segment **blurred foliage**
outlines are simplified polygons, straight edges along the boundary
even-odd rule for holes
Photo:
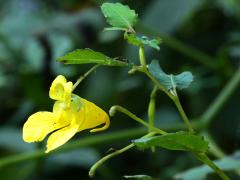
[[[137,48],[127,44],[118,32],[101,32],[107,26],[103,16],[100,12],[99,6],[104,2],[122,2],[128,5],[138,13],[143,25],[151,28],[160,35],[167,35],[176,39],[213,57],[212,61],[219,69],[215,70],[202,64],[190,57],[165,44],[164,39],[159,52],[147,47],[146,55],[150,58],[156,57],[160,60],[161,65],[166,72],[180,72],[184,70],[190,70],[195,75],[195,80],[187,91],[180,93],[184,108],[189,116],[193,118],[200,116],[232,76],[239,65],[240,51],[240,0],[144,0],[140,1],[126,0],[99,1],[95,0],[50,0],[43,1],[37,0],[9,0],[0,2],[0,100],[1,104],[0,115],[0,153],[1,157],[24,152],[31,152],[42,147],[42,144],[26,144],[21,139],[21,127],[29,115],[37,110],[50,109],[53,102],[48,97],[48,90],[51,82],[57,74],[63,74],[74,81],[90,67],[88,65],[74,66],[61,64],[55,60],[70,51],[81,48],[91,48],[104,53],[111,57],[118,57],[125,58],[132,62],[138,62]],[[94,102],[107,111],[114,104],[121,104],[140,116],[146,117],[150,91],[153,85],[141,76],[129,76],[126,69],[101,67],[81,84],[77,90],[79,95]],[[123,144],[129,143],[131,139],[105,145],[101,145],[97,148],[91,147],[76,150],[33,161],[0,168],[0,179],[8,180],[43,179],[88,179],[88,167],[111,148],[118,148]],[[157,149],[155,153],[148,151],[143,152],[134,150],[128,152],[123,156],[113,159],[103,167],[95,179],[118,179],[127,174],[146,174],[163,179],[171,179],[177,174],[184,171],[185,175],[194,171],[188,170],[200,164],[191,156],[182,152],[175,153],[164,150]],[[225,152],[231,154],[240,148],[239,102],[240,96],[239,90],[230,100],[227,105],[214,120],[211,129],[212,136]],[[157,125],[166,125],[180,122],[179,117],[172,103],[161,93],[157,98]],[[119,114],[112,119],[110,131],[136,127],[134,123]],[[145,35],[140,25],[137,31]],[[90,134],[86,133],[76,137],[80,138]],[[233,179],[237,179],[234,173],[230,173]]]
[[[197,179],[201,180],[202,179],[206,179],[207,175],[213,171],[205,165],[202,166],[196,167],[197,168],[192,168],[180,174],[177,174],[176,177],[177,179],[181,179],[188,180]],[[232,155],[224,158],[220,160],[215,161],[215,162],[221,169],[226,170],[232,170],[236,168],[239,168],[240,163],[239,160],[239,152],[237,151]],[[196,174],[198,174],[198,176],[196,179]]]

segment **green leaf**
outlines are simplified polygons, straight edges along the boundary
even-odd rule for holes
[[[178,179],[187,180],[191,180],[196,178],[197,175],[198,179],[195,180],[207,179],[206,178],[209,173],[213,173],[213,170],[206,165],[202,165],[197,167],[196,167],[180,173],[175,176]],[[217,166],[223,170],[230,170],[239,169],[240,167],[240,160],[239,162],[240,155],[240,151],[237,151],[232,155],[225,157],[224,158],[219,160],[215,160],[214,162]]]
[[[101,7],[101,9],[108,23],[114,27],[115,27],[127,30],[132,30],[133,32],[133,26],[136,24],[137,20],[137,15],[134,10],[131,10],[128,6],[120,4],[121,3],[104,3]],[[114,30],[116,30],[115,28]]]
[[[154,180],[151,176],[145,175],[128,175],[124,176],[124,178],[129,179],[143,180]]]
[[[193,76],[191,72],[187,71],[181,73],[177,75],[170,74],[166,74],[161,68],[157,60],[153,60],[149,66],[148,69],[151,74],[168,90],[172,89],[176,89],[176,88],[181,90],[182,89],[186,88],[190,85],[193,80]]]
[[[150,39],[146,36],[138,37],[134,34],[130,33],[132,34],[125,33],[124,36],[124,37],[129,43],[134,45],[137,46],[141,46],[146,45],[151,47],[157,50],[160,50],[159,44],[161,43],[161,39],[160,38],[156,39],[148,40]]]
[[[86,64],[93,63],[102,65],[113,66],[127,66],[129,65],[125,62],[114,59],[111,58],[99,52],[94,51],[90,49],[79,49],[65,55],[65,56],[58,58],[58,61],[62,62],[66,64]]]
[[[189,151],[194,152],[203,153],[207,152],[208,148],[208,142],[203,139],[203,137],[195,135],[191,133],[181,131],[183,132],[169,133],[165,135],[157,136],[146,138],[141,138],[133,141],[134,144],[141,149],[148,148],[155,146],[159,146],[170,150],[176,150]]]

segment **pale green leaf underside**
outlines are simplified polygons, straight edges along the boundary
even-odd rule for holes
[[[151,39],[151,41],[148,37],[144,36],[140,37],[135,36],[135,34],[129,34],[125,33],[124,38],[131,44],[132,44],[136,46],[141,46],[146,45],[151,47],[157,50],[160,50],[159,44],[161,43],[161,39],[160,38],[158,39]]]
[[[193,76],[192,73],[187,71],[179,74],[178,75],[166,74],[161,68],[157,60],[153,60],[149,66],[148,69],[151,74],[168,90],[173,89],[181,89],[179,90],[186,88],[190,85],[193,80]]]
[[[99,52],[94,51],[90,49],[79,49],[65,55],[65,56],[58,58],[58,61],[62,62],[66,64],[88,64],[92,63],[97,64],[111,66],[128,66],[128,63],[113,59]]]
[[[178,150],[195,152],[200,153],[204,153],[208,151],[208,142],[206,141],[200,136],[195,135],[188,132],[178,132],[174,133],[169,133],[165,135],[158,136],[146,138],[143,138],[135,140],[133,142],[136,146],[143,149],[148,148],[155,146],[157,146],[171,150]]]
[[[104,3],[101,7],[101,9],[108,23],[114,27],[128,29],[132,29],[135,24],[136,24],[137,20],[137,15],[134,10],[131,10],[128,6],[120,4],[121,3]]]

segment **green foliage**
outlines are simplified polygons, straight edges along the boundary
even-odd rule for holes
[[[114,27],[114,28],[110,30],[122,30],[129,31],[127,30],[133,31],[133,27],[137,22],[137,15],[134,10],[131,10],[128,6],[120,4],[121,3],[104,3],[101,7],[101,9],[108,23]]]
[[[32,176],[31,175],[37,167],[37,163],[33,161],[34,162],[26,162],[22,164],[17,164],[14,166],[10,166],[2,168],[0,168],[0,179],[3,180],[13,180],[11,179],[18,180],[23,180],[30,179],[28,178]]]
[[[34,149],[34,145],[32,144],[27,144],[23,142],[21,137],[22,137],[21,133],[22,133],[19,129],[8,127],[1,127],[0,130],[0,148],[5,148],[11,150],[13,152],[26,152],[33,151]]]
[[[160,50],[159,44],[161,43],[161,39],[160,38],[156,39],[151,39],[151,40],[146,36],[138,37],[134,34],[132,33],[130,34],[126,33],[125,32],[124,37],[128,42],[129,43],[136,46],[142,46],[146,45],[151,47],[157,50]]]
[[[87,64],[91,63],[103,65],[110,66],[127,66],[128,64],[124,62],[117,60],[111,58],[99,52],[94,51],[90,49],[79,49],[65,55],[62,57],[58,58],[58,61],[62,62],[66,64]]]
[[[187,20],[195,11],[199,6],[203,4],[203,1],[193,0],[170,0],[172,1],[166,0],[155,0],[157,1],[152,1],[152,3],[147,7],[145,12],[142,17],[142,21],[144,25],[153,29],[155,29],[159,32],[166,34],[169,34],[173,32]]]
[[[206,178],[209,173],[213,173],[213,170],[206,165],[203,165],[193,168],[190,169],[176,175],[176,178],[186,180],[191,180],[195,178],[197,176],[199,180],[202,179],[206,179]],[[232,155],[224,157],[224,158],[219,160],[215,160],[214,163],[219,166],[222,170],[230,170],[239,169],[240,167],[240,163],[239,159],[240,155],[240,152],[238,151]]]
[[[212,155],[219,159],[218,142],[224,150],[233,151],[239,148],[237,128],[239,124],[238,105],[239,93],[234,93],[239,85],[240,79],[240,71],[234,75],[233,73],[237,66],[240,55],[240,37],[239,30],[240,8],[238,0],[199,1],[195,0],[166,0],[134,1],[112,0],[107,2],[121,2],[128,3],[129,7],[118,3],[106,3],[102,5],[103,13],[111,27],[105,28],[106,32],[99,33],[106,23],[95,6],[107,1],[69,1],[65,0],[52,3],[41,1],[30,0],[24,1],[11,0],[0,2],[0,93],[1,110],[0,147],[1,163],[0,179],[8,180],[36,179],[38,175],[43,179],[58,179],[66,176],[70,179],[76,179],[79,175],[79,168],[81,168],[81,179],[87,179],[87,168],[101,158],[95,149],[78,149],[83,147],[99,145],[100,148],[112,142],[112,148],[123,139],[139,136],[146,132],[145,128],[136,128],[125,131],[112,132],[84,138],[80,135],[77,141],[67,144],[65,148],[55,151],[49,156],[41,151],[42,144],[27,144],[22,141],[22,125],[30,115],[38,109],[51,111],[50,107],[52,103],[48,96],[48,88],[55,75],[64,74],[71,82],[85,71],[85,66],[67,66],[54,60],[77,47],[93,47],[120,57],[123,56],[136,63],[136,69],[131,72],[148,72],[144,66],[138,66],[138,52],[134,46],[149,47],[159,50],[159,40],[153,37],[161,37],[164,41],[164,49],[159,53],[142,48],[142,56],[147,63],[155,56],[163,61],[164,65],[172,69],[181,69],[186,61],[191,71],[196,73],[198,80],[187,94],[182,103],[187,106],[177,112],[174,106],[168,106],[163,97],[156,96],[156,113],[153,105],[149,106],[150,112],[155,115],[152,125],[150,116],[147,117],[146,106],[149,102],[149,91],[151,83],[138,74],[127,78],[123,73],[126,69],[113,69],[99,68],[97,74],[86,80],[78,90],[80,95],[95,102],[107,111],[112,104],[120,103],[146,119],[154,128],[160,127],[165,131],[170,132],[182,130],[185,126],[179,122],[179,112],[184,115],[185,111],[197,118],[193,127],[198,133],[207,132],[214,135],[213,148]],[[168,151],[159,151],[146,155],[145,159],[133,157],[131,161],[116,159],[118,165],[102,171],[97,175],[96,179],[119,179],[119,168],[122,172],[135,161],[141,167],[152,167],[146,171],[138,174],[148,173],[160,179],[173,179],[172,175],[177,174],[176,178],[185,179],[208,179],[207,175],[215,171],[226,179],[214,163],[222,169],[230,172],[232,179],[237,179],[239,174],[235,169],[240,168],[239,159],[239,154],[227,156],[213,162],[207,157],[205,153],[192,151],[194,155],[205,164],[194,168],[195,162],[186,154],[179,156],[176,152],[173,157]],[[159,88],[159,94],[163,94],[161,90],[172,95],[167,90],[187,88],[193,79],[191,72],[185,72],[176,76],[165,73],[157,63],[148,67],[156,86],[158,80],[166,88]],[[81,50],[76,59],[60,60],[69,64],[82,64],[91,63],[110,66],[128,66],[128,64],[119,60],[91,50]],[[116,122],[113,117],[111,127],[115,130],[131,126],[131,122],[119,121],[119,117]],[[162,146],[176,150],[189,149],[188,144],[179,144],[180,140],[174,145],[161,142]],[[130,179],[153,179],[146,175],[134,175],[124,177]],[[140,13],[141,21],[135,32],[135,26],[137,22],[137,14],[129,6]],[[123,44],[120,39],[124,32],[124,39],[133,46]],[[232,97],[228,107],[222,111],[223,105]],[[75,110],[79,109],[80,105],[78,101],[73,101]],[[127,152],[123,149],[109,152],[120,153]],[[222,30],[215,32],[216,23]],[[220,95],[215,94],[220,91],[219,87],[224,87]],[[211,121],[220,114],[218,121]],[[218,97],[211,103],[213,95]],[[228,123],[229,115],[231,113],[231,123]],[[223,134],[227,134],[226,139],[222,139]],[[58,154],[62,149],[66,152]],[[149,132],[155,131],[149,127]],[[77,151],[68,151],[75,148]],[[225,85],[231,77],[229,84]],[[140,155],[136,152],[134,156]],[[184,169],[185,171],[179,174]]]
[[[151,176],[145,175],[125,175],[124,178],[127,179],[143,180],[154,180]]]
[[[135,140],[133,142],[136,146],[142,149],[148,148],[152,147],[157,146],[171,150],[178,150],[196,152],[200,153],[198,152],[204,153],[208,151],[208,142],[203,139],[203,137],[195,135],[191,133],[187,132],[178,132],[174,133],[169,133],[165,135],[151,137],[147,138],[143,138]]]
[[[46,164],[48,164],[48,166],[47,168],[53,171],[59,169],[59,166],[63,167],[63,166],[67,167],[68,166],[72,166],[88,168],[96,161],[100,158],[99,152],[91,148],[81,148],[83,149],[78,149],[54,155],[46,159]],[[52,165],[55,164],[55,166]]]
[[[230,180],[228,176],[226,176],[224,172],[212,161],[211,161],[205,153],[194,153],[197,158],[205,164],[206,164],[210,167],[224,180]]]
[[[183,72],[177,75],[170,74],[166,74],[161,68],[157,60],[153,60],[149,66],[148,69],[151,74],[168,90],[173,89],[181,89],[179,90],[186,88],[190,85],[193,80],[193,76],[191,72],[185,71],[187,72]]]

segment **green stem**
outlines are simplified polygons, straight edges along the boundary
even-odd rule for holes
[[[154,87],[150,95],[150,101],[148,107],[148,119],[149,125],[154,127],[155,125],[155,116],[156,102],[155,100],[158,88],[159,87],[155,86]],[[152,152],[155,152],[155,147],[153,147],[151,148]],[[153,131],[150,128],[149,127],[149,132]]]
[[[240,67],[229,82],[220,93],[218,96],[204,113],[202,117],[198,119],[202,119],[201,123],[200,124],[208,126],[215,116],[220,112],[224,105],[229,99],[236,90],[240,83]],[[165,36],[168,38],[162,37],[167,40],[164,42],[168,45],[172,45],[173,48],[197,61],[202,62],[200,63],[204,64],[209,67],[212,68],[216,69],[215,63],[208,63],[210,62],[214,62],[214,59],[203,53],[199,51],[188,46],[174,38],[170,37]],[[173,95],[166,90],[147,70],[148,69],[142,69],[144,68],[134,66],[133,69],[144,73],[159,87],[159,89],[166,93],[172,100],[173,96]],[[149,32],[150,34],[154,34],[157,36],[161,36],[157,33],[155,32]]]
[[[168,93],[168,89],[167,91],[164,86],[150,74],[147,69],[138,68],[137,70],[146,74],[153,82],[158,88],[166,94],[167,94],[172,100],[173,96],[169,91]]]
[[[142,32],[147,35],[156,36],[161,37],[166,45],[167,46],[190,58],[190,60],[193,60],[202,64],[212,69],[216,70],[218,67],[216,63],[215,64],[216,60],[208,55],[194,48],[189,46],[175,38],[170,36],[159,33],[156,31],[140,23],[138,23],[138,27],[140,30]]]
[[[150,100],[148,108],[148,118],[149,124],[150,126],[154,126],[155,122],[155,108],[156,104],[155,106],[156,102],[155,101],[156,95],[158,88],[159,87],[155,86],[154,87],[152,91],[150,96]],[[151,132],[150,128],[149,131],[150,132]]]
[[[154,78],[149,72],[146,65],[146,61],[144,49],[141,45],[139,48],[139,57],[141,65],[142,66],[133,66],[131,71],[130,69],[130,74],[132,70],[133,73],[136,70],[140,72],[142,72],[148,76],[159,88],[161,90],[164,92],[171,98],[172,96],[165,88],[160,82],[159,84],[159,81]]]
[[[81,76],[80,76],[76,82],[73,86],[72,91],[76,90],[75,89],[86,77],[100,66],[98,63],[97,65],[95,65],[91,68],[85,73]]]
[[[81,138],[81,139],[73,141],[68,143],[56,150],[46,154],[44,149],[40,150],[36,150],[33,152],[29,152],[18,154],[11,155],[1,158],[0,159],[0,168],[2,168],[6,166],[28,161],[53,155],[56,154],[69,151],[73,149],[90,146],[94,146],[99,145],[115,142],[118,140],[122,140],[132,138],[143,135],[143,134],[147,132],[146,129],[141,127],[142,128],[137,128],[113,132],[102,134],[97,134],[93,136]],[[163,127],[167,131],[173,131],[184,130],[185,128],[184,124],[180,123],[176,123],[172,124],[169,124]],[[196,128],[201,127],[201,124],[198,124],[199,121],[195,121],[197,122],[193,122],[194,127]]]
[[[205,164],[206,164],[210,167],[224,180],[230,180],[230,179],[219,167],[214,164],[215,163],[211,161],[206,154],[195,153],[195,156],[201,161]]]
[[[219,159],[221,159],[225,157],[225,154],[223,150],[222,152],[222,149],[218,146],[213,138],[208,132],[205,131],[202,133],[207,140],[208,138],[209,143],[210,141],[209,147],[210,145],[209,152]],[[234,170],[237,175],[240,176],[240,169],[236,169]]]
[[[215,141],[212,137],[207,131],[203,131],[202,134],[210,143],[209,146],[209,152],[215,156],[216,157],[220,159],[221,158],[225,157],[225,154],[219,147],[215,142]]]
[[[115,156],[116,156],[123,153],[132,148],[135,146],[132,142],[131,144],[130,144],[127,146],[121,149],[107,155],[102,158],[98,161],[90,168],[89,172],[89,176],[92,177],[94,176],[97,169],[98,168],[104,163],[108,160]],[[140,138],[150,137],[154,135],[154,133],[150,133],[146,135]]]
[[[122,140],[132,138],[143,135],[143,134],[147,132],[146,129],[141,127],[142,128],[137,128],[113,132],[102,134],[98,134],[93,136],[81,138],[81,139],[73,141],[68,143],[56,150],[46,154],[44,149],[40,150],[36,150],[33,152],[29,152],[18,154],[11,155],[1,158],[0,159],[0,168],[2,168],[6,166],[24,162],[29,161],[36,159],[54,155],[60,153],[69,151],[74,149],[83,147],[100,145],[109,143],[114,142],[118,140]],[[183,123],[176,123],[172,124],[168,124],[164,126],[163,127],[165,131],[174,131],[185,130],[186,127],[185,127]],[[194,121],[192,124],[195,129],[201,129],[202,125],[199,121]]]
[[[139,48],[139,57],[140,63],[144,69],[145,67],[146,69],[146,60],[145,55],[144,48],[145,47],[141,46]]]
[[[20,154],[12,155],[6,157],[0,158],[0,168],[13,164],[40,158],[68,151],[74,149],[82,147],[97,145],[107,144],[108,143],[115,142],[119,140],[127,139],[140,136],[145,133],[146,133],[146,129],[144,128],[136,128],[134,129],[117,131],[117,132],[106,133],[104,134],[93,135],[89,137],[82,138],[78,140],[73,141],[49,153],[45,153],[45,149],[39,150],[37,150],[33,152],[28,152]]]
[[[193,134],[194,130],[187,116],[186,115],[185,111],[183,110],[185,109],[183,109],[177,94],[175,94],[177,95],[173,97],[175,98],[172,98],[181,116],[184,121],[184,122],[188,128],[190,132],[192,132]]]
[[[224,88],[213,102],[206,111],[201,118],[204,123],[207,126],[209,126],[211,122],[214,118],[220,111],[223,107],[227,101],[231,96],[237,89],[240,83],[240,67],[235,73],[231,80],[228,83]]]
[[[109,154],[106,156],[105,156],[98,161],[91,167],[89,171],[89,175],[90,177],[94,177],[95,173],[95,172],[97,169],[98,168],[104,163],[111,158],[118,155],[123,153],[128,150],[134,147],[134,144],[131,144],[127,146],[119,150],[118,150],[113,153]]]
[[[154,78],[148,71],[147,69],[143,69],[140,67],[132,67],[139,71],[144,73],[152,80],[155,85],[172,99],[176,106],[181,116],[188,128],[190,132],[194,132],[194,131],[188,118],[186,115],[186,114],[183,109],[177,94],[176,90],[174,89],[173,93],[168,92],[159,81]]]
[[[152,130],[150,131],[154,131],[160,134],[166,134],[168,133],[164,131],[155,127],[150,125],[142,119],[138,117],[137,116],[126,109],[120,106],[116,105],[114,105],[114,107],[113,105],[109,111],[110,116],[114,116],[116,112],[117,111],[121,112],[125,114],[134,120],[138,122],[148,128]]]
[[[58,150],[52,152],[47,154],[42,150],[37,150],[37,151],[8,156],[0,159],[0,168],[9,165],[22,162],[31,160],[47,156],[57,153],[64,152],[73,149],[81,147],[89,146],[102,143],[114,142],[116,140],[129,138],[133,136],[137,136],[142,134],[145,132],[144,128],[138,128],[136,129],[109,133],[101,135],[96,135],[92,137],[83,138],[73,142],[67,144]],[[213,118],[215,116],[220,112],[223,106],[226,102],[236,90],[239,84],[240,80],[240,68],[227,85],[221,92],[218,96],[216,100],[210,106],[207,111],[203,114],[202,121],[196,121],[191,124],[197,129],[201,129],[205,124],[210,122]],[[183,124],[175,124],[164,127],[165,130],[172,130],[176,131],[185,129]],[[154,83],[158,85],[159,90],[161,86],[147,71],[147,74]],[[137,68],[135,69],[142,72],[142,69]]]

